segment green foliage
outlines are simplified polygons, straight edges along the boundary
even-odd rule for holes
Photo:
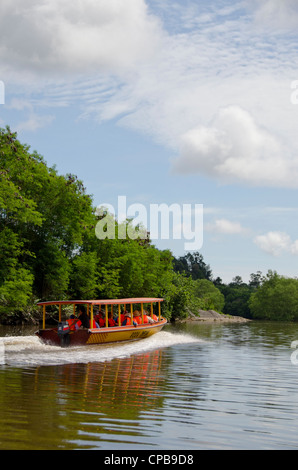
[[[224,296],[216,286],[210,281],[206,279],[202,279],[194,281],[194,293],[195,297],[201,299],[201,309],[206,310],[215,310],[221,313],[224,307],[225,301]]]
[[[70,284],[69,290],[72,298],[87,299],[92,299],[96,298],[97,278],[97,261],[95,252],[83,252],[73,257],[71,265]]]
[[[246,318],[251,318],[251,314],[248,303],[250,297],[252,293],[255,289],[253,285],[244,283],[240,276],[235,276],[231,283],[227,285],[222,284],[218,285],[220,290],[224,296],[225,300],[225,304],[223,309],[223,313],[228,314],[235,316],[240,316]]]
[[[263,280],[262,284],[255,293],[252,294],[249,301],[249,305],[255,319],[277,320],[282,321],[298,321],[298,279],[288,278],[280,276],[275,272],[269,271],[267,275]]]
[[[190,310],[191,311],[199,309],[201,305],[200,301],[194,296],[194,282],[191,277],[186,275],[173,272],[171,276],[170,282],[165,286],[165,291],[163,296],[165,300],[165,309],[167,313],[167,317],[176,320],[186,318]]]
[[[264,278],[260,272],[252,274],[249,284],[244,283],[240,276],[236,276],[230,284],[223,284],[220,278],[212,280],[212,271],[199,252],[189,253],[176,259],[169,250],[160,251],[152,244],[143,227],[133,227],[131,219],[119,224],[112,214],[94,211],[91,197],[85,193],[83,183],[73,174],[58,175],[55,168],[49,168],[41,156],[18,141],[16,135],[8,128],[0,130],[0,323],[19,319],[30,318],[30,313],[34,312],[37,300],[77,298],[163,297],[165,301],[163,307],[163,315],[172,320],[186,317],[191,310],[194,314],[200,309],[211,309],[230,314],[272,320],[298,320],[298,279],[287,279],[270,272]]]
[[[8,128],[0,130],[0,321],[2,322],[20,318],[29,308],[33,309],[37,300],[45,300],[69,298],[106,298],[152,296],[160,296],[166,293],[172,282],[172,255],[168,250],[160,251],[153,246],[148,239],[143,239],[143,228],[132,227],[132,222],[127,219],[123,238],[123,223],[120,227],[115,219],[110,218],[117,235],[113,240],[106,237],[96,237],[96,226],[103,219],[95,213],[90,196],[86,195],[84,185],[72,173],[65,176],[58,175],[55,168],[49,168],[41,156],[34,152],[30,152],[29,147],[20,143],[16,135]],[[118,239],[117,232],[122,230],[122,238]]]
[[[188,253],[184,256],[174,260],[174,270],[179,273],[184,273],[187,275],[192,277],[192,279],[203,279],[212,280],[212,272],[209,265],[204,262],[203,257],[198,251],[193,253]]]
[[[72,257],[74,250],[83,243],[86,231],[91,230],[95,221],[91,198],[86,195],[82,183],[73,175],[59,176],[53,168],[48,168],[42,157],[35,152],[30,153],[29,147],[20,143],[15,134],[7,128],[0,130],[0,269],[0,314],[3,322],[9,317],[16,317],[36,299],[63,298],[66,294],[72,269]]]
[[[168,281],[169,272],[172,271],[172,255],[168,250],[162,251],[158,250],[154,246],[140,238],[132,239],[127,234],[126,238],[118,239],[117,236],[113,239],[108,238],[97,241],[97,267],[99,282],[98,288],[101,296],[107,298],[124,297],[159,296],[165,285]],[[116,228],[116,236],[118,224],[116,220],[113,220],[113,224]],[[127,221],[127,227],[130,227],[129,221]],[[108,221],[112,220],[111,214]]]
[[[169,315],[172,320],[186,318],[190,312],[196,315],[200,309],[203,310],[214,310],[221,312],[224,306],[225,298],[218,288],[216,288],[212,282],[206,279],[199,279],[193,280],[191,276],[186,276],[186,274],[181,274],[173,272],[170,284],[167,285],[165,296],[166,306],[169,312]]]
[[[33,275],[28,272],[28,270],[18,267],[20,268],[12,268],[8,270],[6,278],[0,287],[0,318],[3,317],[7,318],[15,316],[16,312],[23,312],[27,307],[32,294]]]

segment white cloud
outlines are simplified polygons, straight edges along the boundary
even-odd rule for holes
[[[290,253],[298,256],[298,240],[292,241],[290,237],[287,233],[278,231],[271,231],[265,234],[255,237],[254,242],[261,250],[265,252],[274,256],[278,256],[285,253]]]
[[[208,223],[205,225],[205,229],[212,232],[226,234],[242,234],[246,233],[247,230],[238,222],[234,222],[227,219],[218,219],[213,223]]]
[[[209,126],[200,126],[190,130],[182,136],[181,154],[173,164],[175,171],[184,174],[196,172],[206,174],[226,182],[239,181],[253,185],[298,187],[298,162],[293,159],[289,149],[266,129],[258,125],[251,114],[238,106],[231,106],[220,110]]]
[[[296,0],[250,0],[248,8],[253,8],[255,20],[257,24],[264,28],[265,26],[273,31],[283,29],[281,30],[297,29],[298,25],[298,5]]]
[[[91,117],[100,123],[105,120],[116,120],[122,125],[146,134],[179,156],[173,163],[173,168],[181,174],[195,173],[207,175],[226,183],[237,182],[249,185],[280,187],[298,187],[298,164],[295,160],[297,145],[296,117],[298,108],[290,104],[290,82],[295,79],[296,52],[286,36],[280,36],[278,42],[272,43],[272,37],[253,27],[252,12],[259,22],[265,21],[268,9],[275,14],[279,7],[285,16],[293,13],[294,3],[286,0],[283,7],[280,2],[262,0],[252,3],[245,1],[187,3],[151,0],[13,0],[1,0],[0,9],[0,78],[13,77],[16,95],[21,89],[41,111],[43,106],[69,106],[79,104],[82,117],[87,119]]]
[[[295,255],[298,255],[298,240],[295,240],[291,245],[291,253]]]
[[[15,127],[16,132],[27,131],[35,131],[41,128],[46,127],[52,123],[55,119],[55,116],[52,114],[40,114],[35,111],[33,104],[29,101],[25,99],[13,98],[10,103],[7,107],[11,110],[17,110],[19,113],[24,112],[24,117]]]
[[[54,121],[55,117],[52,115],[40,115],[34,112],[32,112],[32,113],[17,125],[15,129],[18,133],[22,131],[35,131],[44,127],[46,127],[52,123]]]
[[[0,58],[3,68],[28,71],[35,73],[43,73],[49,76],[57,76],[61,73],[77,73],[84,74],[92,71],[107,70],[111,71],[126,70],[136,63],[153,54],[157,45],[161,28],[157,18],[149,14],[144,0],[97,0],[16,0],[12,1],[2,0],[0,6]]]

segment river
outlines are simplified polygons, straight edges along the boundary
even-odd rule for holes
[[[241,449],[298,449],[298,369],[291,344],[298,339],[298,324],[252,322],[240,324],[214,324],[192,324],[170,325],[154,336],[137,342],[104,346],[98,345],[64,349],[43,345],[31,330],[0,327],[0,449],[16,450],[97,449],[109,451],[122,450],[164,450]]]

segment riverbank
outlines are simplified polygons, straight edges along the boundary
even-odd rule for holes
[[[238,316],[234,316],[226,314],[222,314],[217,312],[213,310],[203,311],[205,310],[199,310],[197,315],[191,312],[190,311],[188,317],[185,319],[179,321],[182,322],[220,322],[241,323],[245,323],[251,321],[250,319],[245,318]]]

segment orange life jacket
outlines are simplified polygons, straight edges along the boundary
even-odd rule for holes
[[[67,322],[69,326],[69,328],[71,331],[75,331],[76,328],[75,325],[77,323],[77,319],[67,319]]]
[[[126,326],[131,325],[131,318],[127,316],[126,316],[123,322],[122,321],[122,326]]]

